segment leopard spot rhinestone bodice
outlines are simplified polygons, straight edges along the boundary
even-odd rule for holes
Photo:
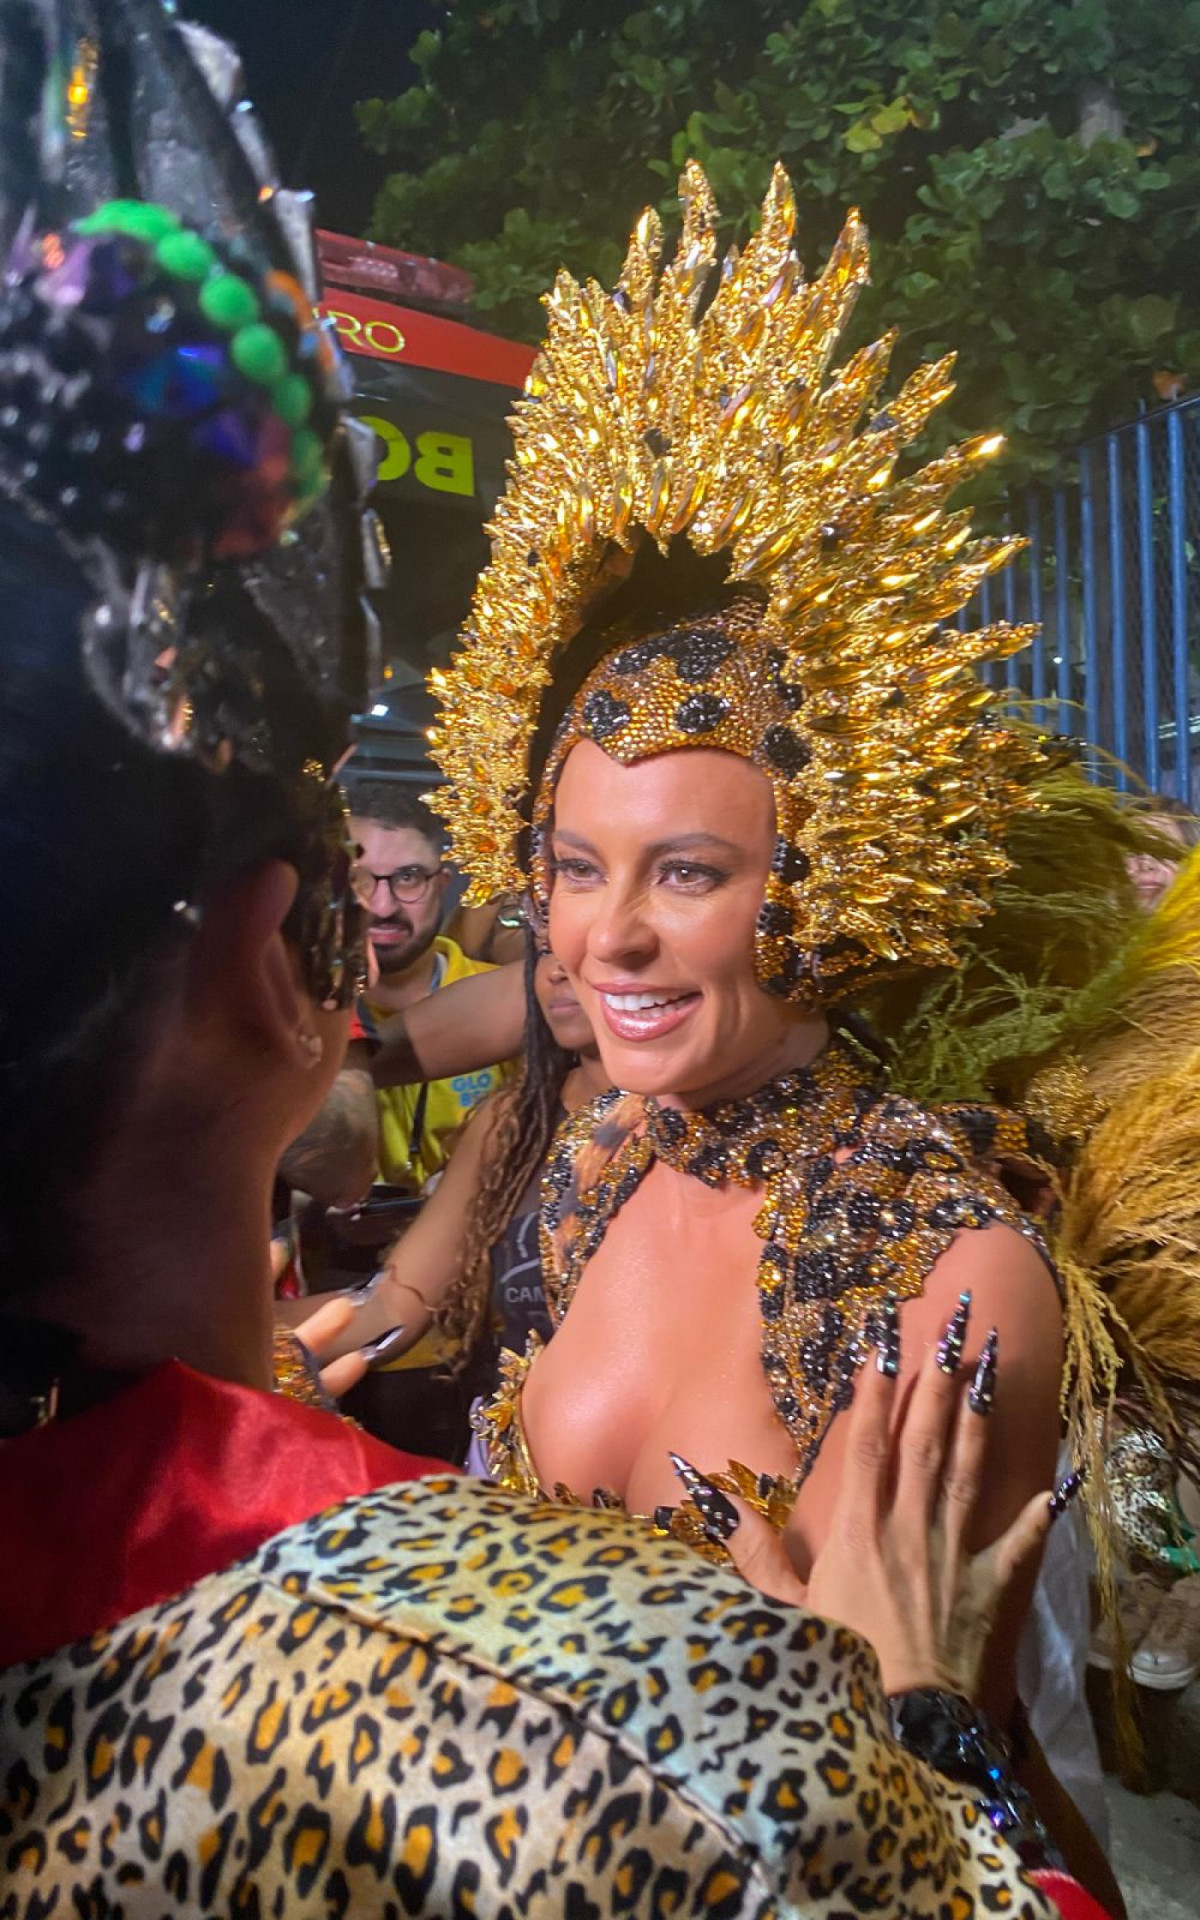
[[[753,1223],[760,1246],[756,1276],[762,1366],[774,1408],[795,1450],[796,1472],[786,1483],[731,1462],[732,1484],[754,1495],[782,1525],[815,1462],[834,1418],[849,1398],[856,1348],[871,1332],[873,1317],[890,1294],[902,1301],[920,1295],[932,1267],[959,1233],[1002,1222],[1042,1245],[1014,1190],[1030,1191],[1050,1176],[1030,1152],[1022,1121],[984,1105],[925,1110],[872,1081],[848,1046],[835,1041],[812,1067],[782,1075],[748,1098],[690,1114],[612,1090],[580,1110],[561,1126],[547,1165],[542,1206],[543,1267],[551,1322],[560,1327],[612,1223],[658,1160],[712,1188],[733,1185],[762,1195]],[[540,1481],[522,1423],[522,1388],[540,1343],[533,1342],[524,1356],[505,1355],[500,1389],[480,1419],[492,1473],[505,1484],[533,1492]],[[594,1488],[558,1488],[559,1495],[593,1497]]]

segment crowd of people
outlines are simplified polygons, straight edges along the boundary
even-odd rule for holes
[[[868,261],[855,217],[815,283],[799,270],[790,187],[777,170],[755,240],[716,271],[716,207],[697,167],[681,183],[683,238],[665,266],[657,217],[643,214],[614,292],[559,278],[469,620],[438,692],[432,796],[352,766],[347,715],[371,655],[369,472],[312,299],[304,237],[245,116],[232,53],[151,0],[4,10],[0,87],[5,284],[0,292],[0,801],[6,1195],[0,1229],[0,1914],[744,1914],[1119,1918],[1084,1686],[1090,1573],[1103,1615],[1092,1654],[1179,1681],[1199,1571],[1188,1516],[1200,1394],[1200,1209],[1192,1192],[1200,1105],[1200,869],[1188,810],[1090,783],[1070,745],[1005,717],[974,669],[1027,636],[950,623],[1012,546],[973,538],[950,496],[994,441],[896,466],[951,387],[948,363],[923,367],[885,402],[887,341],[831,366]],[[88,104],[71,96],[71,38],[88,45]]]

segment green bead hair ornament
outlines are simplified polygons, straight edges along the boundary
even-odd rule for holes
[[[94,532],[99,500],[106,501],[104,536],[118,545],[134,525],[164,561],[193,557],[199,524],[204,547],[216,559],[247,557],[265,550],[320,495],[326,480],[326,445],[339,415],[335,364],[302,291],[292,277],[275,271],[258,278],[221,244],[187,227],[168,207],[119,198],[106,203],[65,232],[30,242],[9,268],[16,306],[27,308],[26,326],[52,322],[71,332],[73,357],[83,365],[84,384],[47,444],[22,451],[34,472],[30,490],[42,488],[56,509]],[[70,484],[71,437],[87,431],[95,409],[95,484],[85,493]]]

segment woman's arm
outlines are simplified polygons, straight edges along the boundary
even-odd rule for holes
[[[467,1218],[493,1131],[496,1102],[507,1096],[493,1095],[470,1119],[458,1140],[443,1175],[410,1226],[386,1254],[378,1282],[352,1316],[351,1322],[323,1345],[322,1364],[356,1351],[399,1325],[405,1334],[388,1356],[394,1358],[411,1349],[427,1333],[435,1311],[457,1274]],[[331,1300],[349,1297],[340,1292],[277,1303],[277,1319],[294,1326]]]
[[[501,915],[518,904],[513,896],[503,896],[481,907],[460,906],[452,913],[443,930],[471,958],[496,966],[512,963],[523,964],[526,933],[519,912],[501,924]]]
[[[525,1017],[523,966],[511,964],[454,982],[392,1017],[384,1024],[370,1065],[376,1087],[452,1078],[460,1074],[479,1071],[520,1054],[524,1047]]]
[[[902,1307],[903,1340],[900,1383],[902,1393],[942,1334],[962,1292],[972,1295],[966,1361],[975,1359],[991,1327],[997,1329],[1001,1362],[996,1376],[994,1406],[988,1420],[987,1455],[967,1544],[979,1552],[1002,1536],[1036,1493],[1053,1479],[1061,1431],[1059,1402],[1064,1350],[1061,1307],[1052,1276],[1036,1247],[1010,1226],[999,1226],[962,1233],[932,1269],[921,1298]],[[1101,1848],[1031,1738],[1025,1736],[1016,1771],[1074,1875],[1094,1892],[1113,1916],[1123,1913],[1120,1895]],[[999,1726],[1010,1726],[1016,1702],[1016,1654],[1040,1566],[1040,1553],[1034,1553],[1019,1567],[1001,1600],[978,1696],[980,1704]]]
[[[1059,1403],[1064,1351],[1061,1305],[1053,1279],[1037,1248],[1013,1228],[1000,1225],[961,1233],[931,1270],[920,1298],[902,1305],[901,1389],[918,1372],[926,1353],[936,1345],[962,1293],[972,1296],[966,1359],[977,1357],[990,1330],[996,1328],[1003,1363],[996,1378],[994,1407],[990,1417],[987,1460],[969,1543],[974,1551],[988,1546],[1006,1530],[1034,1494],[1052,1481],[1061,1434]],[[989,1651],[988,1683],[980,1703],[1001,1725],[1007,1724],[1016,1699],[1016,1650],[1040,1564],[1035,1556],[1008,1590]]]

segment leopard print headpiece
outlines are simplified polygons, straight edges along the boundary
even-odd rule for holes
[[[757,765],[773,783],[778,843],[755,935],[756,970],[764,988],[783,999],[813,1002],[821,997],[821,960],[813,941],[814,918],[804,907],[813,862],[800,843],[812,811],[797,780],[813,758],[798,721],[804,690],[787,679],[784,653],[757,637],[763,608],[760,598],[746,594],[719,611],[711,611],[617,645],[589,675],[560,726],[540,787],[533,820],[532,887],[539,910],[548,908],[549,878],[545,846],[558,777],[573,746],[587,738],[624,765],[668,751],[704,748],[728,751]]]

